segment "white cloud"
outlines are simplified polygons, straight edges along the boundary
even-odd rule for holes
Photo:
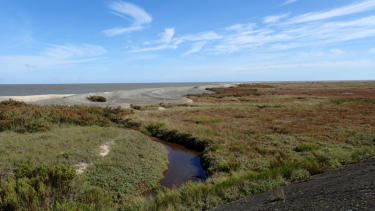
[[[217,40],[223,38],[215,32],[210,31],[208,32],[204,32],[196,34],[190,34],[177,37],[174,36],[175,32],[173,28],[169,28],[164,31],[164,32],[159,35],[161,35],[161,39],[155,42],[158,43],[163,43],[157,46],[138,48],[131,50],[131,52],[143,52],[156,51],[168,49],[177,49],[180,45],[184,43],[198,42],[201,44],[201,48],[203,47],[202,42],[198,41],[212,41]],[[201,49],[198,49],[199,45],[196,43],[192,50],[198,51]],[[188,54],[195,53],[196,52],[192,52]]]
[[[0,55],[0,61],[3,65],[9,69],[19,70],[26,69],[43,69],[58,68],[63,65],[84,63],[99,59],[97,57],[103,55],[107,52],[102,46],[84,44],[82,45],[54,45],[44,50],[38,54],[32,55]]]
[[[241,31],[253,29],[256,25],[257,24],[251,23],[249,24],[235,24],[230,26],[225,29],[228,31]]]
[[[205,41],[201,42],[199,42],[194,44],[192,48],[184,54],[186,56],[196,53],[200,51],[201,51],[201,50],[207,42]]]
[[[94,57],[102,55],[106,53],[107,52],[102,46],[83,44],[85,45],[55,45],[52,47],[48,48],[44,50],[43,55],[50,57],[61,59],[70,58],[71,58]]]
[[[274,44],[270,46],[271,50],[286,50],[296,48],[300,46],[299,44],[295,43],[288,43],[286,44]]]
[[[132,26],[128,27],[117,27],[109,29],[102,31],[108,36],[114,36],[119,35],[136,31],[140,31],[141,30],[145,27],[142,26]]]
[[[175,29],[173,28],[166,28],[164,32],[160,34],[161,40],[160,38],[159,42],[164,43],[169,43],[171,42],[173,37],[175,33]]]
[[[174,28],[168,28],[159,34],[160,38],[154,41],[147,42],[140,46],[134,47],[132,52],[136,52],[157,51],[169,49],[177,49],[182,45],[191,49],[184,54],[187,55],[201,51],[204,46],[206,52],[217,54],[224,54],[244,50],[255,52],[283,51],[298,48],[306,48],[319,46],[323,47],[329,44],[336,44],[353,40],[375,37],[375,16],[363,16],[359,18],[352,17],[339,21],[331,21],[327,19],[330,17],[335,17],[339,15],[348,14],[367,10],[366,6],[374,5],[372,9],[375,9],[375,1],[370,1],[366,0],[355,4],[351,4],[325,12],[312,12],[292,18],[287,18],[288,14],[284,14],[266,17],[262,20],[266,23],[273,23],[277,22],[277,24],[268,24],[242,23],[231,25],[223,29],[220,29],[220,33],[215,31],[208,31],[199,33],[176,36]],[[331,55],[343,53],[337,49],[332,49]],[[322,20],[318,22],[311,20]]]
[[[336,48],[335,49],[331,49],[330,52],[334,55],[342,55],[346,53],[341,49],[337,48]]]
[[[282,4],[285,5],[291,4],[297,2],[297,0],[287,0]]]
[[[114,36],[118,35],[132,32],[137,31],[144,29],[144,25],[152,22],[152,17],[143,9],[131,3],[121,1],[117,1],[109,5],[109,7],[112,11],[115,14],[126,19],[130,19],[132,21],[131,26],[127,27],[116,27],[102,31],[108,36]]]
[[[316,21],[332,18],[358,13],[371,10],[375,8],[375,1],[373,0],[366,0],[361,2],[333,9],[328,11],[320,12],[314,12],[308,13],[292,18],[289,22],[290,24],[307,22]]]
[[[276,25],[270,25],[259,27],[255,26],[246,30],[243,29],[241,24],[230,26],[230,29],[237,29],[235,30],[227,31],[227,33],[223,35],[223,39],[219,40],[214,46],[212,51],[216,53],[229,53],[245,49],[258,50],[283,50],[301,47],[309,47],[318,45],[323,46],[330,43],[337,43],[359,39],[369,38],[375,36],[375,16],[369,16],[356,19],[341,21],[333,21],[335,22],[326,21],[322,23],[312,22],[308,22],[303,25],[297,24],[283,24],[283,21]]]
[[[280,21],[280,20],[289,16],[290,14],[288,13],[286,14],[284,14],[272,16],[268,16],[264,18],[263,22],[267,24],[271,23],[275,23]]]
[[[167,49],[176,49],[177,47],[176,45],[172,45],[165,44],[161,45],[152,47],[140,48],[131,50],[130,52],[136,53],[143,52],[157,51]]]
[[[204,32],[195,34],[191,34],[185,35],[174,40],[178,43],[180,43],[188,41],[205,41],[203,40],[210,41],[217,40],[222,38],[223,37],[219,35],[215,32],[211,31],[208,32]]]
[[[347,27],[368,27],[375,26],[375,16],[367,16],[369,17],[364,17],[359,19],[347,21],[333,22],[329,22],[324,24],[324,27],[329,28],[335,28],[342,27],[340,28]]]

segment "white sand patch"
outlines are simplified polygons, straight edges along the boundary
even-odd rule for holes
[[[101,151],[100,154],[103,158],[104,157],[107,156],[110,151],[110,148],[113,143],[113,141],[105,143],[104,144],[100,146]]]
[[[82,162],[75,165],[75,166],[77,174],[82,174],[89,166],[89,164],[87,163]]]
[[[44,100],[46,100],[58,98],[64,98],[69,97],[75,95],[73,94],[47,94],[45,95],[38,95],[20,96],[0,96],[0,101],[2,101],[12,99],[18,101],[22,101],[27,103],[30,102],[34,102]]]
[[[193,103],[193,100],[192,100],[188,98],[186,98],[186,102],[189,103]]]
[[[158,110],[162,111],[160,110],[166,110],[166,108],[164,107],[158,107]]]
[[[109,142],[107,142],[101,145],[100,148],[100,156],[104,157],[108,155],[110,151],[110,148],[113,143],[113,141]],[[81,162],[75,165],[74,166],[76,170],[77,174],[81,174],[92,164],[84,163],[85,162]]]

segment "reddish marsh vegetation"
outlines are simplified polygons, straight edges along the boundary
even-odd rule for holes
[[[31,105],[12,100],[7,101],[0,102],[0,131],[9,130],[20,132],[32,132],[45,131],[49,130],[52,124],[68,124],[85,126],[90,125],[109,126],[122,120],[125,116],[130,114],[132,110],[126,110],[118,108],[112,108],[108,107],[106,108],[82,106],[41,106]]]
[[[266,175],[268,188],[286,181],[293,181],[305,179],[314,174],[348,163],[357,161],[375,154],[375,100],[374,96],[375,82],[304,82],[302,83],[249,83],[230,88],[215,88],[209,89],[215,93],[189,96],[194,102],[193,106],[169,105],[167,110],[161,111],[152,110],[135,112],[131,120],[141,123],[142,127],[153,135],[164,138],[171,141],[175,140],[187,146],[203,146],[202,162],[211,177],[204,185],[197,185],[191,184],[178,190],[163,193],[158,200],[149,201],[146,206],[179,209],[195,206],[201,203],[196,209],[211,207],[240,197],[254,192],[257,187],[244,183],[254,180],[243,176],[254,171]],[[195,200],[185,198],[187,190]],[[229,197],[223,193],[227,191],[232,193]],[[175,137],[186,137],[183,141]],[[238,179],[238,183],[232,182],[234,178]],[[222,181],[229,186],[223,187]]]

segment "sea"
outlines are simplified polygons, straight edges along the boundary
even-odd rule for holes
[[[110,92],[124,90],[132,90],[148,88],[155,88],[174,87],[197,86],[201,86],[223,84],[218,82],[194,82],[190,83],[120,83],[86,84],[22,84],[10,85],[0,84],[0,96],[21,96],[34,95],[57,94],[80,94],[102,92]]]

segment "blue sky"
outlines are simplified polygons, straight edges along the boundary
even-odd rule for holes
[[[0,7],[0,84],[23,83],[90,83],[155,82],[222,81],[284,81],[307,80],[375,80],[375,0],[231,0],[174,0],[152,1],[70,0],[59,1],[43,0],[1,0]]]

